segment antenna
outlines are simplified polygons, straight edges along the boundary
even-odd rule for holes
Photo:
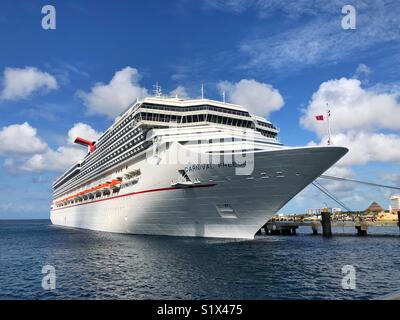
[[[157,80],[156,85],[153,85],[153,92],[156,97],[161,97],[162,95],[162,90],[161,85],[160,87]]]
[[[201,87],[201,99],[204,99],[204,86],[202,82]]]
[[[222,93],[223,103],[227,102],[224,100],[226,100],[225,97],[226,95],[224,90]]]
[[[329,104],[327,103],[326,102],[327,110],[327,117],[328,133],[328,145],[331,145],[332,143],[331,136],[331,132],[330,123],[329,119],[331,115],[331,112],[329,108]]]

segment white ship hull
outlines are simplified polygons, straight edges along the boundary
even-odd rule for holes
[[[191,186],[182,186],[171,183],[176,177],[177,171],[186,167],[178,164],[151,164],[145,158],[134,165],[142,170],[139,182],[123,190],[117,195],[97,199],[89,203],[80,203],[66,207],[52,209],[50,216],[52,223],[56,225],[109,232],[154,235],[229,238],[253,238],[256,232],[281,208],[291,199],[345,154],[348,149],[336,147],[313,147],[309,148],[296,148],[254,153],[254,170],[251,175],[236,175],[234,167],[214,165],[208,166],[200,166],[192,170],[186,170],[189,177],[200,182]]]

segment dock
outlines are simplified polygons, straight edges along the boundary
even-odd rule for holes
[[[267,235],[296,235],[296,231],[300,225],[300,223],[299,222],[287,221],[269,221],[259,230],[258,234],[262,234],[262,230],[264,229],[264,234]]]
[[[309,228],[310,232],[309,235],[321,235],[325,237],[340,236],[361,236],[384,237],[400,237],[400,233],[386,234],[369,234],[368,231],[370,224],[364,221],[347,222],[345,225],[339,224],[326,218],[325,221],[302,221],[294,219],[288,220],[277,220],[271,219],[255,234],[259,236],[293,236],[297,234],[297,230],[301,227]],[[333,226],[338,227],[345,226],[349,228],[354,228],[354,233],[334,233],[332,228]],[[399,225],[399,223],[393,224],[390,226]],[[377,225],[381,227],[385,225]],[[303,236],[304,232],[302,232]]]

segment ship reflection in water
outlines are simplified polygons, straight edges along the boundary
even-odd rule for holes
[[[52,226],[49,221],[0,221],[1,260],[0,269],[0,299],[333,299],[370,299],[400,289],[398,244],[400,239],[396,237],[335,237],[328,239],[301,234],[295,237],[265,237],[250,241],[239,241],[215,239],[125,235],[63,228]],[[43,276],[41,272],[44,265],[53,265],[56,271],[56,290],[44,291],[41,284]],[[356,290],[344,290],[341,285],[343,276],[342,269],[343,265],[353,265],[356,271]],[[388,232],[399,235],[398,227],[374,230],[370,234]],[[303,231],[309,233],[309,227]]]

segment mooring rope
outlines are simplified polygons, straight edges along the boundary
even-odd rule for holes
[[[357,180],[339,177],[336,177],[328,175],[321,175],[319,178],[334,180],[339,181],[344,181],[356,183],[378,187],[387,188],[391,189],[400,190],[400,187],[384,185],[370,182]]]
[[[316,181],[315,181],[311,183],[318,189],[330,198],[337,203],[343,208],[347,210],[348,212],[352,211],[352,210],[348,208],[345,204],[338,199],[330,192],[324,187]]]

